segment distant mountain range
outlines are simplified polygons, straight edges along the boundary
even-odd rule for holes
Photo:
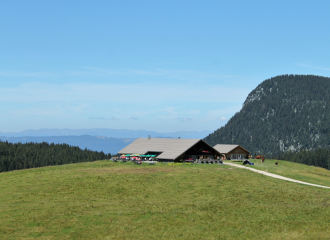
[[[204,131],[200,132],[194,131],[186,131],[167,133],[160,133],[152,131],[138,130],[114,129],[41,129],[37,130],[27,130],[20,132],[0,132],[0,140],[15,143],[21,142],[22,143],[32,142],[39,143],[43,142],[54,143],[65,143],[73,146],[77,146],[84,150],[86,148],[95,151],[102,151],[105,153],[115,154],[139,137],[148,137],[149,135],[152,137],[171,138],[175,138],[179,137],[184,138],[194,138],[201,139],[211,132],[209,131]]]
[[[13,137],[38,136],[38,137],[45,136],[79,136],[83,135],[98,136],[110,137],[115,138],[133,138],[148,137],[149,135],[152,137],[162,137],[175,138],[182,137],[180,138],[200,139],[205,137],[212,132],[207,130],[203,131],[190,131],[168,132],[163,133],[159,132],[142,130],[114,129],[102,128],[97,128],[95,129],[50,129],[26,130],[19,132],[0,132],[0,136]]]
[[[134,138],[111,138],[99,136],[81,135],[83,136],[49,136],[35,137],[31,136],[25,137],[4,137],[0,136],[0,141],[7,141],[13,143],[19,143],[17,142],[25,143],[32,142],[37,143],[41,143],[43,142],[59,144],[64,143],[68,144],[72,146],[77,146],[82,149],[86,148],[89,150],[107,153],[115,154],[136,139]]]
[[[211,134],[207,136],[204,140],[213,146],[219,143],[224,144],[238,144],[250,151],[253,154],[259,154],[271,156],[276,156],[287,151],[299,151],[303,149],[312,150],[322,146],[328,148],[330,145],[330,78],[311,75],[282,75],[264,81],[255,89],[249,94],[243,105],[242,109],[231,118],[225,126],[218,129]]]

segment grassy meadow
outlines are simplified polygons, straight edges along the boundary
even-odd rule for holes
[[[330,239],[330,190],[307,186],[275,179],[243,169],[214,165],[131,165],[131,163],[115,163],[107,161],[47,167],[0,173],[0,239],[256,239]],[[295,168],[301,165],[290,163]]]

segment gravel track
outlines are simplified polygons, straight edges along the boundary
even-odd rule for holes
[[[326,188],[330,189],[330,187],[310,183],[297,180],[285,177],[275,174],[270,173],[263,171],[252,168],[251,168],[236,164],[224,162],[224,164],[229,166],[241,168],[250,170],[251,171],[257,172],[257,173],[261,174],[275,178],[287,181],[298,183],[311,186],[317,187]]]

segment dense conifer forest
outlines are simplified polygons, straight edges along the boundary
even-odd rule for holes
[[[67,144],[55,144],[53,143],[49,144],[45,142],[41,143],[24,143],[26,144],[18,143],[11,143],[0,141],[0,172],[8,171],[31,168],[55,165],[59,165],[66,164],[84,162],[89,162],[99,160],[108,159],[112,156],[109,154],[105,154],[102,152],[91,151],[87,149],[83,150],[78,147],[71,146]]]
[[[280,153],[276,156],[274,157],[277,159],[304,164],[314,166],[322,167],[330,170],[330,149],[328,148],[318,148],[314,150],[302,150],[298,152],[288,151],[282,154]]]
[[[283,159],[284,155],[288,159],[305,159],[303,156],[316,153],[318,148],[323,148],[322,152],[327,152],[330,145],[330,78],[311,75],[282,75],[264,81],[249,94],[243,105],[242,109],[233,116],[224,127],[219,128],[213,133],[207,136],[204,140],[208,143],[213,146],[217,144],[238,144],[250,151],[251,155],[264,155],[268,157],[277,157]]]

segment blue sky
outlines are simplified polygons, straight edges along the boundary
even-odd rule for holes
[[[215,130],[223,125],[240,109],[249,92],[264,80],[282,74],[312,74],[330,77],[330,14],[330,1],[141,1],[13,1],[0,1],[0,132],[47,128],[88,128],[141,129],[163,132],[187,130]]]

